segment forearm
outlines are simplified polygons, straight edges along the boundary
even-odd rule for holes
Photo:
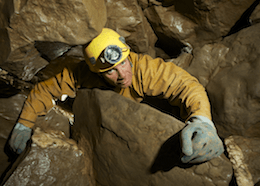
[[[145,96],[159,96],[164,99],[167,99],[171,105],[180,107],[181,117],[187,121],[190,117],[197,115],[201,115],[210,119],[211,119],[210,104],[205,90],[203,86],[199,83],[197,79],[181,68],[170,62],[164,62],[161,58],[153,59],[149,56],[143,55],[145,56],[139,55],[139,58],[133,58],[133,60],[138,60],[137,66],[135,70],[136,88],[139,94]],[[141,88],[137,88],[141,86]],[[139,89],[142,91],[138,91]]]
[[[19,122],[24,125],[31,128],[33,127],[36,120],[39,115],[44,115],[54,106],[56,98],[57,99],[61,99],[62,95],[66,94],[67,95],[71,97],[75,97],[75,85],[73,76],[70,73],[67,69],[64,69],[61,73],[45,81],[39,83],[33,88],[28,96],[27,100],[25,102],[20,116],[18,122]]]

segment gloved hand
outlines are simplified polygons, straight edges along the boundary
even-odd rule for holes
[[[215,127],[212,121],[207,118],[203,116],[197,116],[199,117],[194,117],[192,120],[187,122],[187,126],[183,129],[181,133],[182,147],[182,151],[184,155],[181,160],[184,163],[198,163],[202,162],[207,161],[222,154],[224,151],[223,143],[217,134]]]
[[[25,149],[27,141],[29,140],[31,136],[32,130],[31,128],[27,127],[20,123],[17,123],[15,126],[10,139],[9,144],[13,150],[15,152],[19,154]]]

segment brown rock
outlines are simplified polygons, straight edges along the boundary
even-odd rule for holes
[[[230,160],[232,163],[238,186],[245,186],[243,185],[252,186],[260,181],[260,159],[259,157],[260,151],[259,147],[260,143],[260,139],[258,138],[247,138],[240,136],[231,136],[224,140],[227,147],[227,150]]]
[[[13,6],[13,2],[11,1],[6,0],[2,0],[0,3],[0,28],[6,28],[4,27],[8,26],[8,22],[14,10]]]
[[[0,171],[1,179],[5,177],[6,179],[14,169],[9,170],[8,166],[12,165],[10,164],[10,159],[14,158],[13,154],[8,150],[8,146],[6,146],[10,134],[16,122],[21,110],[26,97],[24,94],[17,93],[17,90],[9,88],[6,88],[1,84],[2,89],[0,90],[6,92],[1,94],[2,98],[0,100],[0,150],[1,148],[0,155],[0,166],[1,164]],[[41,130],[52,134],[52,137],[55,137],[55,135],[62,136],[62,138],[58,138],[61,140],[56,140],[57,144],[61,144],[57,142],[64,141],[69,141],[64,138],[70,136],[69,125],[69,117],[65,114],[63,109],[57,106],[55,106],[46,116],[42,117],[38,117],[36,122],[36,126],[41,128]],[[45,134],[40,136],[47,136]],[[37,139],[43,139],[42,137]],[[5,95],[6,98],[2,97]],[[52,145],[54,143],[49,144]]]
[[[259,23],[260,21],[260,4],[258,4],[253,12],[250,17],[250,22],[253,24]]]
[[[4,150],[5,145],[7,141],[9,135],[12,130],[13,127],[16,122],[17,117],[18,117],[22,107],[23,103],[27,96],[20,94],[13,95],[15,91],[15,90],[9,88],[7,89],[1,83],[1,91],[5,91],[5,95],[9,98],[3,97],[4,93],[1,93],[0,104],[0,176],[4,172],[10,163],[9,158],[6,154]]]
[[[41,57],[39,53],[34,47],[34,45],[30,45],[30,44],[25,46],[18,48],[11,53],[8,58],[6,62],[4,62],[1,66],[2,68],[10,73],[15,74],[19,78],[25,81],[30,81],[37,72],[43,68],[49,63]]]
[[[9,54],[10,54],[11,50],[10,45],[10,41],[9,39],[7,30],[3,28],[0,28],[0,48],[1,52],[0,59],[0,64],[1,64],[7,59]]]
[[[42,132],[39,128],[37,128],[32,138],[33,142],[30,151],[24,159],[20,163],[13,173],[5,183],[4,186],[15,185],[13,186],[23,185],[77,185],[81,186],[86,185],[90,185],[90,181],[88,180],[88,176],[84,174],[85,165],[84,161],[85,161],[83,153],[79,150],[76,144],[73,140],[66,138],[58,132],[53,131],[50,133],[46,133]]]
[[[196,77],[204,87],[207,85],[211,78],[213,78],[216,73],[218,72],[221,67],[221,66],[225,65],[225,60],[226,56],[229,51],[228,47],[220,43],[215,43],[217,44],[209,44],[205,45],[201,48],[197,48],[193,51],[193,55],[194,57],[191,63],[191,64],[187,69],[188,72]]]
[[[66,43],[71,45],[84,44],[88,42],[93,38],[100,33],[106,22],[106,9],[103,0],[92,1],[84,0],[71,1],[69,0],[61,2],[59,1],[42,1],[28,0],[24,6],[18,6],[21,8],[17,8],[16,14],[11,17],[10,23],[10,27],[14,30],[23,38],[24,38],[30,42],[39,41],[57,41]]]
[[[260,22],[260,5],[258,1],[258,5],[257,5],[252,13],[249,18],[249,21],[251,24],[255,24]]]
[[[259,78],[260,62],[259,58],[260,50],[259,44],[260,40],[260,36],[259,34],[260,24],[255,25],[242,30],[238,33],[225,39],[223,43],[229,48],[229,52],[226,55],[223,65],[215,72],[216,74],[210,81],[206,87],[211,101],[213,115],[213,119],[219,131],[219,134],[224,138],[230,135],[238,135],[250,137],[256,137],[260,135],[259,120],[259,110],[260,106],[259,101],[259,92],[260,76]]]
[[[230,30],[239,19],[243,13],[247,10],[254,1],[254,0],[249,1],[245,0],[239,2],[227,1],[215,2],[202,0],[204,1],[163,1],[161,6],[155,5],[148,8],[144,10],[145,14],[150,22],[153,26],[155,33],[166,36],[169,38],[174,38],[179,41],[186,45],[186,43],[191,44],[193,48],[200,47],[206,44],[219,41],[221,40],[223,36],[227,35]]]
[[[227,159],[223,155],[208,162],[198,165],[193,165],[182,164],[180,160],[181,153],[180,150],[179,133],[185,124],[176,119],[157,110],[145,104],[140,104],[119,95],[111,91],[102,91],[97,89],[91,90],[82,90],[78,92],[73,108],[75,115],[75,124],[73,127],[73,136],[79,143],[80,148],[85,148],[82,142],[89,141],[93,152],[93,168],[95,171],[95,178],[98,185],[112,185],[116,186],[131,185],[197,185],[229,185],[232,173],[231,165]]]
[[[159,6],[152,6],[145,9],[144,12],[145,15],[151,24],[155,32],[163,46],[163,49],[169,53],[176,56],[180,53],[180,48],[182,48],[186,43],[186,39],[194,36],[196,24],[187,18],[176,11],[175,10],[174,6],[167,7]]]
[[[0,59],[0,64],[7,59],[8,56],[11,50],[10,46],[10,42],[6,27],[8,26],[8,22],[11,15],[13,11],[12,1],[4,0],[2,0],[0,3],[0,48],[1,52]]]
[[[106,26],[115,30],[121,35],[126,38],[127,45],[129,44],[133,51],[140,53],[145,53],[149,54],[154,57],[155,55],[155,51],[152,51],[152,46],[153,48],[157,39],[150,25],[144,16],[142,10],[138,4],[136,0],[132,1],[122,0],[106,0],[107,14],[108,20]]]

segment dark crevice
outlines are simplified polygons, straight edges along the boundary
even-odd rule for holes
[[[124,142],[125,142],[129,150],[131,151],[128,141],[124,139],[124,138],[120,136],[110,129],[107,128],[102,125],[101,124],[101,128],[102,128],[110,132],[118,138],[122,140]]]
[[[258,4],[259,4],[260,0],[256,0],[242,15],[240,18],[230,30],[228,34],[225,36],[224,37],[230,36],[231,35],[241,30],[250,26],[251,26],[250,19],[250,17],[253,12]]]
[[[181,54],[183,46],[184,47],[186,46],[178,40],[174,38],[170,38],[165,35],[161,34],[156,34],[158,38],[157,43],[156,41],[155,47],[157,47],[163,50],[166,54],[170,56],[170,58],[175,58]]]

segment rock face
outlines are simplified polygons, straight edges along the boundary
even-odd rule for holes
[[[51,1],[33,1],[29,0],[22,4],[22,1],[15,1],[14,8],[15,6],[15,14],[11,17],[10,22],[10,27],[15,31],[23,38],[30,42],[39,41],[57,41],[62,42],[73,45],[84,44],[100,33],[106,21],[106,11],[103,0],[92,1],[84,0],[69,0],[60,2],[55,0]],[[98,8],[101,11],[94,11]]]
[[[238,21],[242,14],[255,1],[253,0],[249,1],[245,0],[237,2],[231,1],[197,1],[193,0],[189,1],[188,0],[180,1],[172,1],[161,1],[162,3],[158,7],[158,2],[149,6],[144,10],[145,14],[148,18],[149,22],[151,22],[156,34],[160,36],[164,40],[172,41],[176,40],[180,42],[185,45],[190,45],[194,47],[192,48],[200,47],[208,43],[220,41],[222,37],[228,34],[232,26]],[[179,44],[177,42],[168,45],[174,49],[174,45]]]
[[[136,0],[131,1],[123,0],[125,1],[119,0],[106,0],[106,4],[108,20],[106,26],[115,30],[121,35],[125,37],[127,42],[133,50],[139,53],[144,53],[149,54],[155,58],[155,52],[153,48],[157,39],[155,34],[150,25],[145,17],[141,8],[138,4]]]
[[[226,137],[233,134],[251,137],[256,137],[260,135],[259,124],[259,110],[260,106],[259,101],[259,84],[260,76],[259,78],[260,59],[259,61],[260,49],[259,45],[260,39],[260,35],[258,34],[260,27],[259,23],[241,31],[236,34],[226,38],[222,43],[229,48],[229,51],[221,62],[222,65],[219,65],[217,70],[207,86],[208,93],[213,106],[213,117],[216,124],[222,137]],[[255,37],[250,37],[251,35]]]
[[[33,142],[30,151],[17,167],[14,172],[10,177],[5,183],[4,186],[23,185],[78,185],[90,185],[87,175],[84,174],[85,165],[83,155],[81,151],[77,147],[75,141],[67,139],[61,134],[56,133],[54,131],[47,133],[42,132],[38,127],[33,136],[32,140]]]
[[[76,45],[85,44],[99,34],[105,25],[107,17],[106,14],[106,8],[103,0],[91,1],[86,0],[72,1],[51,1],[53,2],[45,1],[32,1],[14,1],[14,12],[8,21],[10,22],[9,27],[5,29],[6,24],[2,26],[5,27],[0,31],[3,44],[1,41],[1,48],[5,50],[5,55],[1,56],[0,60],[1,67],[9,72],[11,72],[20,78],[26,81],[30,81],[34,75],[48,64],[41,56],[39,52],[34,47],[34,41],[62,42],[71,45]],[[98,7],[99,11],[95,11]]]
[[[228,185],[231,178],[232,170],[229,161],[223,156],[202,164],[193,166],[181,163],[180,159],[181,155],[180,150],[179,131],[183,128],[184,124],[176,119],[157,110],[145,104],[139,104],[110,91],[103,91],[95,89],[93,90],[80,90],[73,106],[75,114],[75,124],[73,127],[73,136],[79,143],[80,148],[85,149],[85,141],[89,141],[93,152],[93,167],[96,177],[96,185],[143,185],[189,185],[193,184],[198,185]]]

